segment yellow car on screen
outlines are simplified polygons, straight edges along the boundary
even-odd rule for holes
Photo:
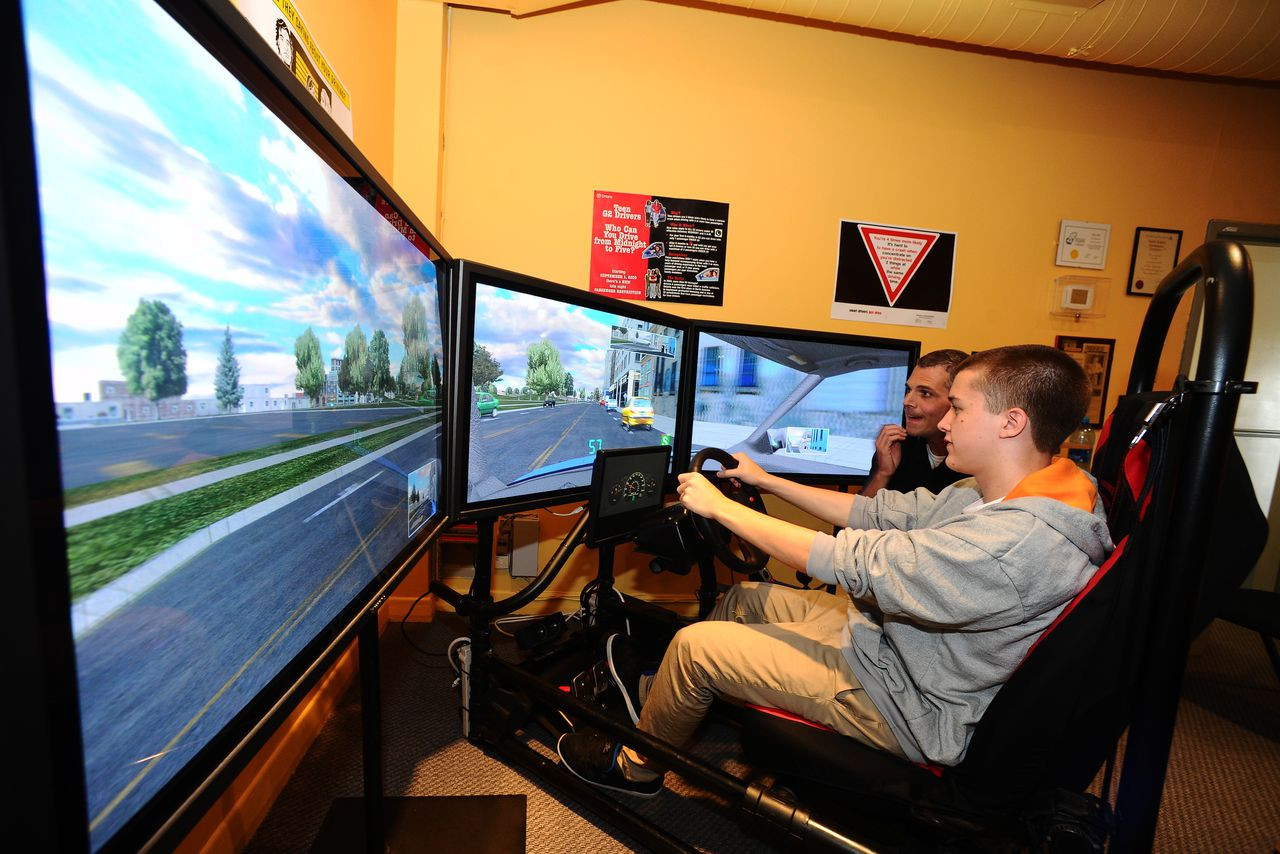
[[[621,410],[621,422],[623,427],[628,430],[638,426],[643,426],[651,431],[654,412],[649,398],[634,397]]]

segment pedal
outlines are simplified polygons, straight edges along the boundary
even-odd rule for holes
[[[594,702],[614,685],[607,663],[602,660],[574,676],[571,683],[571,692],[577,698]]]
[[[598,697],[609,690],[614,684],[607,662],[608,661],[601,660],[594,665],[592,669],[594,684],[595,696]]]

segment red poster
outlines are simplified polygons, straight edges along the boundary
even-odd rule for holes
[[[646,250],[649,245],[649,228],[645,216],[645,208],[652,196],[638,194],[596,191],[594,195],[590,278],[589,291],[619,298],[641,300],[646,298],[646,275],[650,266]]]
[[[403,235],[407,238],[412,245],[429,258],[434,257],[427,243],[421,238],[413,227],[382,197],[379,195],[373,198],[374,208],[395,227]]]

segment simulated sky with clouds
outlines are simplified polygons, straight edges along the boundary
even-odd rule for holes
[[[81,3],[38,2],[24,6],[32,84],[55,398],[62,403],[98,395],[98,380],[123,379],[115,356],[119,336],[140,298],[164,301],[184,326],[189,397],[210,396],[224,328],[230,326],[243,384],[270,386],[273,396],[295,393],[294,341],[309,325],[319,338],[325,358],[341,356],[346,333],[359,323],[367,339],[379,328],[389,339],[393,376],[403,353],[401,314],[412,293],[424,302],[432,337],[439,338],[435,267],[153,4],[113,0],[87,0]]]
[[[498,389],[524,387],[528,364],[527,352],[530,345],[544,338],[558,349],[564,369],[573,376],[575,389],[584,388],[589,396],[596,389],[605,389],[611,326],[621,323],[618,315],[585,308],[553,300],[487,285],[477,287],[474,338],[475,342],[485,347],[502,366],[503,375],[495,384]]]

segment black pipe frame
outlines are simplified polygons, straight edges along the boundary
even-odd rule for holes
[[[1188,409],[1186,437],[1170,519],[1175,521],[1162,551],[1163,583],[1155,586],[1149,634],[1151,648],[1160,652],[1144,669],[1127,738],[1116,807],[1118,822],[1112,852],[1148,851],[1152,849],[1188,650],[1191,643],[1194,608],[1206,573],[1210,533],[1207,525],[1192,524],[1217,502],[1244,377],[1252,327],[1253,307],[1252,270],[1248,254],[1238,242],[1212,240],[1195,250],[1161,282],[1148,309],[1135,352],[1128,393],[1142,393],[1153,389],[1158,361],[1173,316],[1185,291],[1202,282],[1205,309],[1202,341],[1194,382],[1189,385],[1183,405]]]

